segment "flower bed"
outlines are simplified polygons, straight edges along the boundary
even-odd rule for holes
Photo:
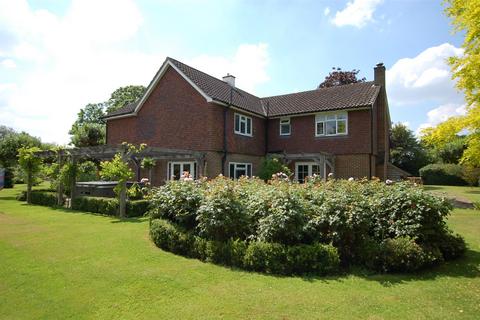
[[[451,234],[444,221],[452,208],[446,200],[434,196],[408,183],[397,183],[390,185],[377,181],[356,181],[334,180],[326,182],[312,180],[304,185],[281,180],[274,180],[267,184],[257,179],[241,179],[236,182],[221,176],[211,181],[175,181],[153,190],[151,197],[151,236],[155,243],[163,249],[179,254],[257,271],[286,274],[318,273],[325,274],[335,271],[333,251],[337,252],[342,266],[356,265],[382,272],[406,272],[413,271],[461,256],[465,250],[465,243],[460,236]],[[243,254],[228,255],[241,262],[233,263],[227,259],[210,258],[200,254],[199,246],[205,242],[210,249],[228,246],[227,252],[233,251],[228,244],[237,243],[236,248],[246,248]],[[159,236],[166,227],[166,219],[178,235],[166,239]],[[327,260],[323,260],[322,249],[330,252]],[[308,265],[315,265],[315,261],[325,267],[301,267]],[[302,258],[307,256],[314,259],[307,262]]]

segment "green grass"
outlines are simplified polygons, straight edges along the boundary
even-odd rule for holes
[[[173,255],[156,248],[148,238],[148,221],[144,219],[130,219],[122,221],[113,218],[65,210],[26,205],[13,199],[18,190],[0,190],[0,319],[92,319],[153,319],[319,319],[477,319],[480,312],[480,214],[472,210],[456,210],[449,222],[454,229],[464,235],[470,247],[466,258],[446,264],[433,270],[412,275],[366,275],[359,273],[323,278],[277,277],[234,270]]]
[[[480,187],[460,186],[451,186],[429,185],[425,185],[424,188],[425,190],[430,191],[436,194],[442,194],[457,197],[463,198],[471,201],[472,202],[480,202]]]

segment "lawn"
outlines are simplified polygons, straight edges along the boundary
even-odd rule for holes
[[[477,319],[480,312],[480,212],[471,210],[455,210],[449,221],[452,227],[467,238],[470,248],[465,259],[446,264],[433,270],[411,275],[368,275],[360,273],[323,278],[277,277],[234,270],[173,255],[156,248],[148,238],[148,221],[144,219],[129,219],[121,221],[114,218],[58,209],[27,205],[15,200],[17,190],[0,190],[0,319],[61,319],[72,318],[127,319],[150,318],[181,319],[253,319],[308,319],[313,318],[340,319]]]
[[[480,202],[480,187],[458,186],[451,186],[429,185],[424,185],[424,189],[436,194],[444,195],[448,195],[461,198],[466,199],[472,202]]]

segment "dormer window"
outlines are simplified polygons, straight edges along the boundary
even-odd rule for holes
[[[284,118],[280,119],[280,135],[283,136],[289,136],[291,133],[291,127],[290,118]]]
[[[327,136],[346,135],[348,132],[348,112],[339,112],[337,113],[325,113],[317,114],[315,118],[315,134],[317,137],[322,136]]]
[[[234,131],[236,134],[248,136],[252,136],[252,118],[241,114],[235,113],[234,117],[235,121],[234,126]]]

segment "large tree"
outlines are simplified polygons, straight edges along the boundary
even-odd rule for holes
[[[412,131],[402,123],[397,123],[391,128],[390,141],[390,146],[391,162],[396,166],[412,174],[417,175],[419,169],[427,164],[428,162],[426,153]]]
[[[134,102],[142,97],[146,91],[146,87],[139,85],[128,85],[130,86],[121,87],[117,89],[112,93],[110,98],[107,102],[107,110],[106,108],[107,113],[114,111],[130,103]]]
[[[472,166],[480,167],[480,22],[480,1],[476,0],[464,1],[466,0],[445,0],[446,7],[445,12],[452,19],[452,23],[456,32],[463,32],[465,36],[462,46],[464,53],[462,56],[452,57],[449,60],[453,74],[453,78],[457,80],[457,88],[464,92],[467,103],[467,113],[465,116],[453,117],[434,128],[429,128],[425,130],[423,140],[429,145],[439,149],[443,148],[463,131],[467,132],[466,143],[467,145],[462,157],[461,162]]]
[[[343,85],[360,82],[366,82],[366,77],[360,79],[356,77],[360,71],[355,69],[348,71],[344,71],[338,67],[333,67],[332,70],[322,83],[319,84],[318,89],[323,88]]]

